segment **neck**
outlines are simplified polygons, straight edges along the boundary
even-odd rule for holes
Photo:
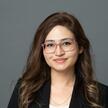
[[[73,70],[64,72],[60,72],[53,70],[51,70],[51,82],[52,86],[59,88],[62,88],[68,86],[72,86],[74,83],[75,79],[75,75],[74,70],[72,71]]]

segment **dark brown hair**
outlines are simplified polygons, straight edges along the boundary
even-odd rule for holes
[[[42,49],[41,45],[44,41],[47,35],[52,29],[54,27],[57,25],[61,25],[64,26],[74,33],[76,40],[78,44],[79,48],[83,48],[83,52],[78,58],[77,62],[75,66],[76,71],[78,71],[83,80],[83,83],[82,83],[84,91],[85,94],[84,94],[87,101],[91,107],[92,108],[100,108],[100,106],[98,102],[99,100],[100,99],[95,97],[99,97],[98,90],[98,88],[96,82],[94,81],[93,74],[92,62],[90,52],[90,43],[85,34],[79,22],[75,17],[68,13],[64,12],[57,12],[47,17],[40,25],[37,30],[33,40],[30,53],[28,57],[27,62],[24,73],[22,77],[22,82],[20,88],[20,108],[28,108],[28,106],[34,99],[35,98],[34,95],[39,88],[42,87],[45,81],[50,79],[50,68],[47,64],[44,58]]]

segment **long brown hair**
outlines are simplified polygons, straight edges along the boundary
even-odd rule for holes
[[[78,44],[79,48],[83,48],[83,51],[78,58],[76,65],[75,66],[77,72],[78,70],[80,75],[83,79],[83,83],[82,83],[85,95],[85,97],[88,103],[91,107],[92,108],[101,108],[98,102],[99,102],[99,94],[97,85],[95,81],[94,82],[93,73],[95,72],[93,72],[91,56],[90,51],[90,43],[85,34],[79,22],[75,17],[68,13],[64,12],[58,12],[49,16],[41,23],[36,32],[34,37],[33,42],[31,47],[29,56],[28,57],[27,62],[23,76],[22,75],[22,80],[20,88],[20,108],[28,108],[28,106],[34,99],[34,93],[40,89],[43,85],[45,81],[50,79],[50,68],[47,64],[44,58],[42,49],[41,45],[44,41],[47,35],[51,30],[51,29],[57,25],[61,25],[67,27],[70,31],[74,33],[76,40]]]

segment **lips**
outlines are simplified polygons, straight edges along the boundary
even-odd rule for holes
[[[58,58],[53,60],[57,63],[63,63],[68,59],[64,58]]]

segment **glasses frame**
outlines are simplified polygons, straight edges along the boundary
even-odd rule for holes
[[[58,43],[57,44],[55,40],[52,40],[51,41],[53,41],[55,44],[55,48],[54,51],[50,52],[45,51],[45,53],[50,54],[54,53],[57,48],[58,45],[64,52],[69,52],[73,50],[75,48],[73,47],[71,50],[67,50],[67,51],[62,48],[62,44],[61,46],[63,40],[67,40],[70,39],[72,42],[73,46],[75,45],[76,41],[74,38],[64,38],[65,39],[57,40],[57,42],[59,41],[59,43]],[[46,42],[42,43],[41,45],[44,51],[45,49]],[[48,40],[45,41],[50,41],[51,40]]]

